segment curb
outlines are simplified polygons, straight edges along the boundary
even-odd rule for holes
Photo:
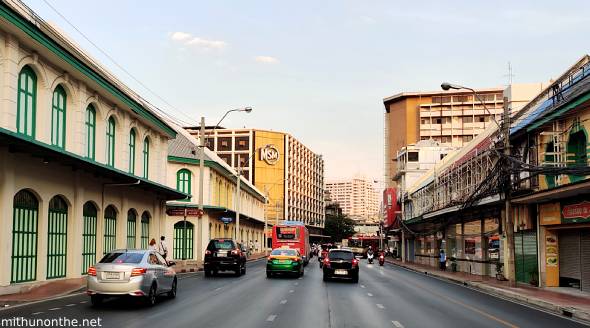
[[[452,278],[421,270],[390,261],[391,260],[386,260],[386,262],[391,264],[414,272],[432,276],[441,279],[472,288],[481,292],[497,297],[529,305],[540,308],[558,315],[576,319],[582,321],[586,324],[590,323],[590,312],[587,312],[574,307],[560,306],[538,298],[525,296],[512,291],[507,291],[478,282],[464,281],[456,278]]]

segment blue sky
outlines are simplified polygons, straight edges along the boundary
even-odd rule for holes
[[[136,77],[181,112],[172,109],[132,80],[87,42],[41,0],[24,0],[42,17],[58,26],[124,81],[146,98],[182,120],[196,122],[203,115],[213,125],[227,109],[251,105],[255,110],[250,114],[235,113],[226,119],[224,126],[264,128],[289,132],[314,151],[324,155],[327,178],[344,178],[359,174],[378,179],[382,177],[383,155],[383,98],[402,91],[436,90],[443,80],[479,87],[501,86],[507,83],[507,62],[512,62],[514,83],[546,81],[558,75],[588,51],[590,30],[590,1],[316,1],[171,1],[105,0],[97,2],[64,0],[49,0],[53,6]]]

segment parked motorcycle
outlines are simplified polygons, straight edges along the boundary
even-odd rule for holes
[[[382,266],[384,265],[384,259],[385,257],[383,253],[382,252],[379,256],[379,265]]]

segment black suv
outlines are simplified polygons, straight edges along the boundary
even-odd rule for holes
[[[323,280],[327,281],[332,278],[350,278],[354,283],[358,283],[359,275],[359,261],[354,256],[353,251],[346,249],[331,249],[327,256],[323,261]]]
[[[216,274],[220,271],[234,271],[236,276],[239,276],[246,273],[246,249],[240,244],[231,239],[219,238],[210,240],[210,241],[205,252],[204,267],[205,276],[209,277]]]

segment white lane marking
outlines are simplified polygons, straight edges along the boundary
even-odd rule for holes
[[[55,307],[57,308],[52,308],[48,310],[50,311],[60,310],[62,308],[59,307]]]
[[[222,289],[222,287],[219,287],[214,290],[214,291],[218,291]]]
[[[287,302],[287,300],[284,300],[280,301],[280,304],[286,304]]]
[[[298,278],[298,280],[302,280],[304,278]]]
[[[293,290],[289,290],[289,293],[293,293],[295,291]]]
[[[297,285],[300,283],[296,282],[293,284],[297,286]]]
[[[71,307],[77,305],[75,304],[71,303],[73,304],[67,304],[66,307]]]
[[[371,297],[374,295],[371,293],[367,293],[368,296]]]
[[[397,327],[400,328],[404,328],[404,326],[400,323],[397,321],[392,321],[392,324]]]
[[[82,304],[87,303],[87,301],[81,301],[78,303]]]
[[[366,288],[365,285],[360,285],[361,288]]]
[[[30,315],[38,315],[43,313],[45,312],[35,312]]]
[[[376,304],[377,307],[381,309],[382,309],[386,308],[381,304]]]
[[[277,316],[278,315],[270,315],[266,320],[266,321],[273,322]]]

